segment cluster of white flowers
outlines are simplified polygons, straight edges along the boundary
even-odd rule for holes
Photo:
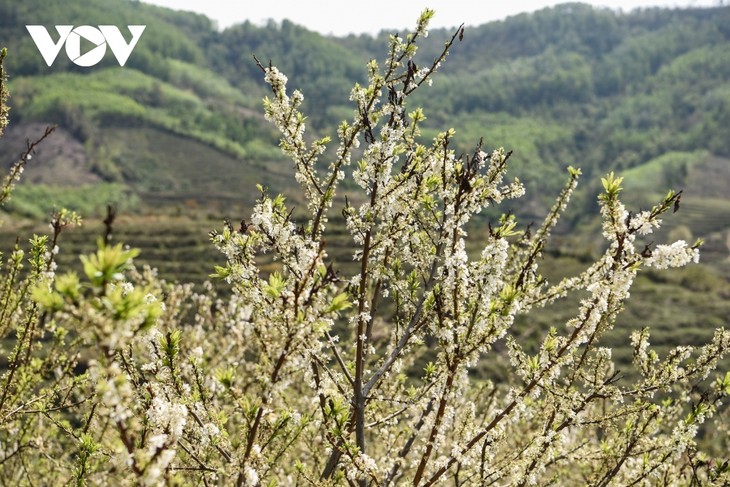
[[[112,420],[120,423],[125,421],[134,414],[131,406],[134,402],[134,390],[128,379],[128,377],[122,370],[120,366],[117,362],[112,362],[106,369],[94,360],[90,362],[89,367],[91,378],[95,381],[97,393],[101,396],[101,401],[104,406],[109,409],[109,414]]]
[[[209,422],[209,423],[204,424],[200,431],[201,432],[201,436],[200,440],[202,445],[206,446],[217,439],[220,434],[220,429],[214,424]]]
[[[658,245],[652,250],[651,255],[645,261],[646,265],[658,269],[665,269],[673,267],[681,267],[686,265],[691,262],[695,263],[699,262],[699,249],[690,247],[684,240],[679,240],[669,245]]]
[[[640,235],[647,235],[652,233],[655,229],[660,227],[662,220],[657,218],[651,218],[651,211],[642,211],[632,217],[630,224],[631,229],[636,231]]]
[[[147,448],[146,452],[149,462],[145,467],[143,476],[140,480],[142,485],[149,486],[159,485],[168,467],[176,455],[176,450],[168,447],[169,436],[165,434],[157,434],[149,437],[147,441]]]
[[[187,420],[188,411],[185,405],[171,402],[159,396],[153,398],[147,413],[147,417],[151,424],[156,430],[168,432],[172,439],[177,439],[181,437]]]

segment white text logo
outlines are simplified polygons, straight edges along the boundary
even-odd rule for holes
[[[54,42],[45,27],[40,25],[26,25],[27,29],[48,66],[51,66],[64,44],[68,58],[76,65],[84,67],[94,66],[102,60],[106,52],[107,43],[121,67],[125,64],[146,27],[145,25],[129,25],[128,29],[132,36],[131,41],[127,44],[118,27],[111,25],[99,25],[98,28],[87,25],[75,27],[71,25],[59,25],[54,26],[59,36],[58,41]],[[82,54],[81,49],[81,42],[82,38],[94,46]]]

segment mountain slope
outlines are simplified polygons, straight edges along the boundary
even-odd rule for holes
[[[8,44],[15,141],[23,141],[38,123],[56,123],[64,129],[67,149],[81,158],[79,179],[121,184],[140,197],[143,205],[176,204],[193,199],[204,206],[212,192],[250,204],[255,196],[254,183],[263,181],[278,192],[294,184],[287,164],[277,150],[276,135],[263,119],[260,100],[267,92],[252,53],[265,63],[270,60],[289,76],[291,88],[303,89],[311,133],[332,133],[339,119],[352,116],[348,98],[353,81],[363,81],[367,59],[383,59],[388,35],[335,38],[320,36],[288,21],[262,26],[244,23],[219,32],[207,17],[127,1],[71,0],[57,4],[0,0],[0,44]],[[700,154],[702,161],[727,161],[730,155],[727,127],[730,120],[730,8],[676,10],[650,9],[624,14],[572,3],[468,29],[463,41],[455,46],[434,83],[416,99],[428,114],[426,136],[451,125],[457,129],[456,145],[466,152],[483,136],[487,147],[503,145],[514,151],[513,170],[528,186],[528,198],[516,212],[529,219],[539,218],[562,183],[567,164],[582,167],[586,183],[563,230],[593,220],[599,176],[611,170],[622,172],[656,175],[672,172],[669,154]],[[23,26],[27,24],[144,24],[148,26],[124,69],[109,55],[94,68],[78,68],[61,54],[52,67],[46,67]],[[725,163],[687,168],[651,182],[657,194],[670,185],[685,189],[685,200],[709,211],[725,212],[714,201],[728,199],[728,195],[704,194],[700,168],[710,167],[722,180],[730,170]],[[419,66],[429,62],[452,32],[436,28],[420,47]],[[689,219],[681,221],[692,233],[720,243],[728,230]],[[39,155],[37,168],[68,167],[68,151]],[[53,185],[59,170],[36,169],[37,181]],[[0,143],[0,157],[9,162],[20,149]]]

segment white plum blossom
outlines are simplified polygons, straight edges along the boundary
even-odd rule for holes
[[[250,486],[254,486],[259,485],[259,476],[255,469],[249,466],[246,466],[244,471],[246,484],[244,485]]]
[[[684,240],[679,240],[669,245],[658,245],[652,250],[651,255],[644,262],[649,266],[658,269],[665,269],[673,267],[680,267],[692,262],[696,263],[699,262],[699,249],[690,247]]]
[[[182,434],[187,420],[188,410],[185,405],[172,403],[157,395],[152,401],[147,413],[147,418],[155,428],[168,432],[172,438],[179,438]]]

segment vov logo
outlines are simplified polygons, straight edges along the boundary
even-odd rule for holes
[[[59,36],[58,42],[54,42],[45,27],[41,25],[25,25],[48,67],[52,65],[64,44],[67,56],[75,64],[82,67],[92,67],[101,61],[106,53],[106,45],[110,47],[120,66],[124,66],[146,27],[145,25],[131,25],[127,27],[132,36],[131,41],[127,44],[118,27],[111,25],[100,25],[96,27],[85,25],[75,27],[71,25],[57,25],[55,28]],[[94,47],[82,54],[81,49],[81,38],[91,43]]]

